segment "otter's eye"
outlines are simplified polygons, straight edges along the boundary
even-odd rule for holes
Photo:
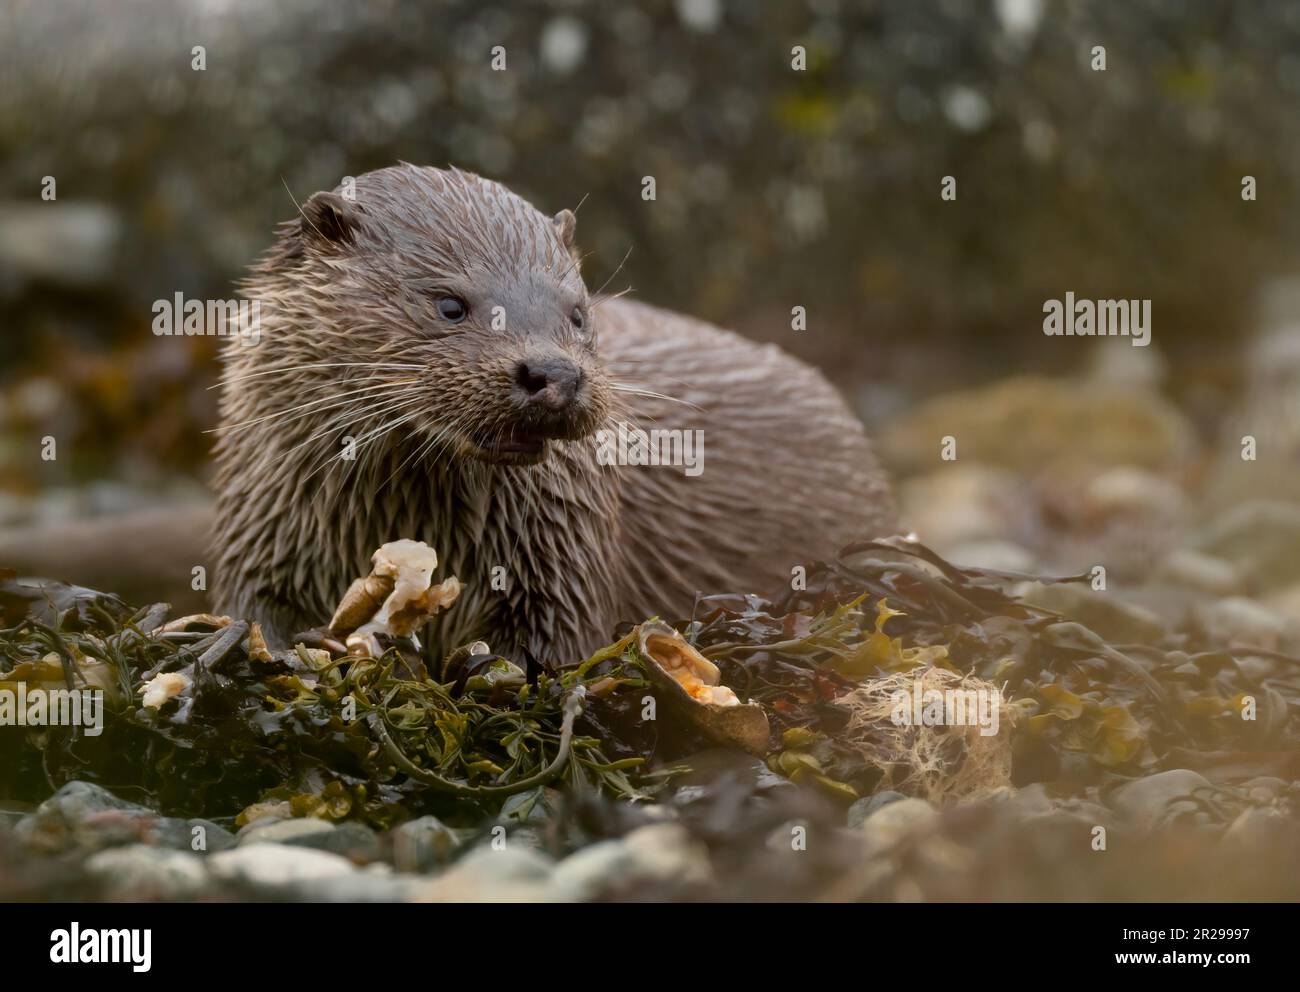
[[[579,306],[575,306],[572,311],[570,316],[571,322],[576,329],[582,329],[585,324],[584,314]]]
[[[468,307],[464,300],[454,296],[444,296],[438,300],[436,305],[439,313],[443,318],[452,323],[458,323],[464,320],[468,313]]]

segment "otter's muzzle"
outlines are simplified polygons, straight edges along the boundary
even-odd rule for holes
[[[514,375],[514,397],[520,408],[523,422],[529,427],[554,437],[568,436],[580,418],[581,406],[580,394],[584,377],[581,368],[567,356],[555,353],[526,357],[516,365]]]

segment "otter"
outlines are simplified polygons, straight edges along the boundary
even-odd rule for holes
[[[794,570],[857,539],[896,531],[890,488],[861,425],[821,374],[778,349],[666,310],[616,297],[592,297],[581,277],[573,211],[547,216],[499,184],[466,172],[402,164],[358,176],[350,196],[338,190],[313,194],[243,281],[242,293],[262,306],[258,344],[233,339],[225,346],[216,478],[214,597],[218,611],[258,620],[272,643],[323,623],[377,546],[400,537],[423,540],[438,551],[442,576],[457,574],[465,585],[460,600],[433,623],[430,648],[435,657],[476,638],[536,669],[577,661],[611,640],[618,622],[689,615],[699,593],[740,590],[772,594],[788,587]],[[608,455],[621,428],[624,439],[659,428],[700,439],[693,465],[629,464]]]

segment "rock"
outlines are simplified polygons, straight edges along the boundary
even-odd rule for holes
[[[231,835],[220,826],[205,819],[188,820],[164,817],[147,808],[122,799],[100,786],[74,780],[66,784],[14,827],[15,834],[29,850],[50,854],[71,850],[94,851],[127,844],[143,844],[186,851],[193,850],[196,828],[201,828],[208,852],[222,850],[234,843]]]
[[[679,824],[665,823],[640,827],[620,839],[598,842],[573,854],[558,864],[551,881],[550,892],[558,901],[588,901],[605,894],[629,893],[641,887],[665,886],[675,891],[682,888],[707,885],[712,879],[712,871],[707,848]]]
[[[674,807],[658,803],[643,803],[638,805],[638,811],[645,819],[655,822],[673,822],[679,818],[679,811]]]
[[[173,901],[194,899],[205,893],[210,884],[206,860],[198,855],[139,844],[134,844],[98,852],[85,862],[86,872],[100,884],[103,897],[111,901]]]
[[[10,828],[16,825],[20,820],[34,812],[37,807],[29,803],[7,800],[0,800],[0,828]]]
[[[672,769],[688,769],[672,779],[673,787],[671,801],[677,808],[711,796],[721,780],[726,779],[740,783],[753,795],[762,795],[777,790],[792,790],[798,788],[786,778],[771,771],[763,760],[736,749],[710,748],[695,753],[674,763]]]
[[[1159,348],[1152,343],[1145,347],[1104,347],[1091,350],[1087,356],[1085,376],[1088,381],[1112,387],[1118,383],[1135,390],[1140,389],[1154,392],[1159,390],[1168,370],[1168,364]],[[1000,3],[995,5],[999,8],[1007,4]]]
[[[1049,813],[1054,809],[1054,803],[1047,794],[1045,785],[1041,783],[1034,783],[1021,788],[1008,790],[1005,795],[1000,796],[1020,819],[1027,819]]]
[[[917,798],[907,798],[902,800],[888,803],[880,807],[861,824],[860,831],[867,841],[869,849],[877,851],[892,847],[908,836],[927,831],[939,816],[936,811],[929,803]]]
[[[1157,773],[1121,786],[1110,795],[1109,804],[1119,815],[1141,830],[1150,831],[1163,828],[1176,819],[1196,812],[1200,807],[1190,796],[1196,789],[1211,789],[1211,783],[1198,773],[1184,768]]]
[[[122,219],[113,207],[96,202],[65,203],[61,201],[36,204],[7,201],[0,204],[0,258],[7,269],[29,278],[51,280],[60,285],[83,285],[106,279],[112,271],[122,231]]]
[[[305,885],[350,874],[356,871],[352,863],[342,856],[328,852],[272,843],[252,843],[212,855],[207,860],[213,878],[238,888],[254,890],[262,894],[292,897],[294,890]]]
[[[1111,811],[1098,803],[1080,799],[1064,799],[1056,802],[1054,809],[1038,817],[1027,817],[1025,822],[1074,828],[1083,827],[1090,830],[1094,827],[1100,826],[1109,830],[1113,827],[1115,818]]]
[[[456,855],[463,843],[458,834],[431,814],[400,825],[392,830],[389,835],[393,861],[399,871],[412,872],[426,872],[450,862]]]
[[[1271,776],[1261,776],[1245,781],[1242,786],[1252,800],[1258,803],[1269,803],[1279,799],[1288,787],[1288,783],[1283,779]]]
[[[186,821],[189,831],[189,839],[183,848],[190,850],[195,850],[195,828],[202,827],[202,847],[197,849],[201,853],[216,853],[236,846],[236,836],[228,830],[218,824],[199,818]]]
[[[1127,465],[1113,466],[1095,475],[1084,485],[1083,506],[1088,518],[1095,520],[1108,520],[1118,516],[1176,518],[1185,513],[1187,501],[1182,489],[1178,485],[1151,471]]]
[[[801,853],[807,849],[808,836],[810,825],[808,819],[791,819],[774,828],[767,835],[764,843],[765,849],[781,856],[791,852]]]
[[[1007,805],[1021,823],[1032,824],[1037,827],[1058,826],[1069,828],[1104,826],[1108,827],[1113,823],[1114,817],[1111,811],[1097,803],[1079,799],[1056,799],[1048,795],[1045,786],[1040,782],[1010,792],[1005,798]]]
[[[1256,807],[1243,810],[1223,833],[1220,843],[1223,847],[1248,855],[1276,846],[1284,831],[1293,832],[1295,828],[1290,818],[1282,810]]]
[[[924,403],[889,427],[881,435],[880,448],[887,463],[902,475],[934,469],[939,458],[941,438],[956,437],[958,462],[981,462],[1034,474],[1065,459],[1100,465],[1131,465],[1157,469],[1177,463],[1195,450],[1194,432],[1179,410],[1152,391],[1079,379],[1017,376],[980,388],[943,395]]]
[[[311,817],[283,819],[264,818],[256,820],[240,830],[237,836],[237,841],[240,846],[255,843],[290,843],[299,840],[333,832],[335,828],[333,824],[327,821]]]
[[[259,843],[276,843],[331,852],[342,855],[357,863],[365,863],[377,860],[380,855],[380,843],[376,834],[363,824],[347,822],[337,825],[319,818],[305,817],[290,819],[259,819],[240,831],[237,842],[242,846]]]
[[[990,540],[969,542],[949,548],[945,555],[948,561],[961,567],[979,567],[996,570],[1015,572],[1034,572],[1037,567],[1036,559],[1031,552],[1017,544],[1007,541]]]
[[[1242,591],[1241,576],[1232,564],[1212,556],[1188,549],[1179,549],[1170,553],[1158,566],[1152,577],[1155,582],[1169,584],[1214,596],[1230,596]]]
[[[537,826],[524,826],[509,829],[506,841],[508,845],[515,847],[521,847],[543,853],[547,852],[547,841],[543,829]]]
[[[163,847],[202,854],[212,854],[235,846],[236,839],[234,834],[214,822],[199,818],[185,820],[162,817],[150,842]]]
[[[509,822],[539,825],[545,823],[554,816],[559,806],[560,793],[554,789],[541,787],[511,796],[503,803],[498,819],[503,822]]]
[[[956,547],[984,542],[1009,540],[1018,532],[1024,501],[1021,484],[1011,472],[982,465],[952,464],[922,476],[908,480],[899,487],[900,516],[906,527],[914,530],[921,541],[943,554]]]
[[[420,887],[414,895],[414,901],[421,902],[534,902],[551,900],[548,884],[554,870],[554,863],[547,857],[526,848],[508,846],[498,849],[485,845],[476,848],[440,876]]]
[[[75,780],[65,784],[48,799],[41,803],[34,815],[47,817],[55,815],[67,822],[81,821],[94,814],[110,810],[157,815],[147,808],[120,798],[98,785]]]
[[[899,792],[886,790],[855,801],[849,808],[847,812],[847,826],[851,828],[860,827],[865,820],[880,808],[890,803],[908,798]]]
[[[286,800],[270,800],[249,805],[240,814],[236,822],[241,828],[245,828],[260,820],[271,819],[293,819],[292,805]]]
[[[1164,637],[1164,625],[1157,613],[1126,600],[1124,593],[1113,589],[1104,592],[1094,591],[1089,587],[1071,584],[1044,585],[1037,583],[1023,583],[1017,587],[1017,593],[1029,603],[1058,613],[1085,626],[1112,644],[1155,642]]]
[[[1300,504],[1278,501],[1254,501],[1239,505],[1225,512],[1202,532],[1193,543],[1197,549],[1231,563],[1256,588],[1275,590],[1300,582]]]
[[[1281,650],[1296,630],[1287,621],[1256,601],[1246,597],[1236,596],[1209,603],[1196,612],[1196,616],[1211,638],[1218,643],[1255,647],[1272,651]]]
[[[343,903],[386,903],[411,901],[428,882],[418,875],[393,873],[386,865],[375,864],[354,872],[300,883],[294,887],[296,896],[304,901]]]
[[[1300,621],[1300,582],[1270,596],[1263,602],[1266,607],[1289,621],[1294,622]]]
[[[71,781],[36,808],[35,812],[19,821],[13,832],[26,848],[47,854],[54,854],[74,849],[97,850],[123,844],[154,844],[163,818],[151,810],[119,798],[108,790],[84,781]]]

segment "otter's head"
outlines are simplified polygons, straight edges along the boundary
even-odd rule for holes
[[[361,175],[353,190],[316,193],[302,205],[302,221],[290,227],[266,269],[291,279],[292,292],[276,294],[294,309],[284,333],[296,359],[349,369],[338,388],[386,379],[395,413],[407,418],[397,430],[434,451],[497,463],[526,464],[545,459],[550,442],[586,438],[607,420],[613,387],[596,354],[592,309],[573,245],[575,217],[568,209],[550,218],[498,184],[467,173],[404,165]]]

